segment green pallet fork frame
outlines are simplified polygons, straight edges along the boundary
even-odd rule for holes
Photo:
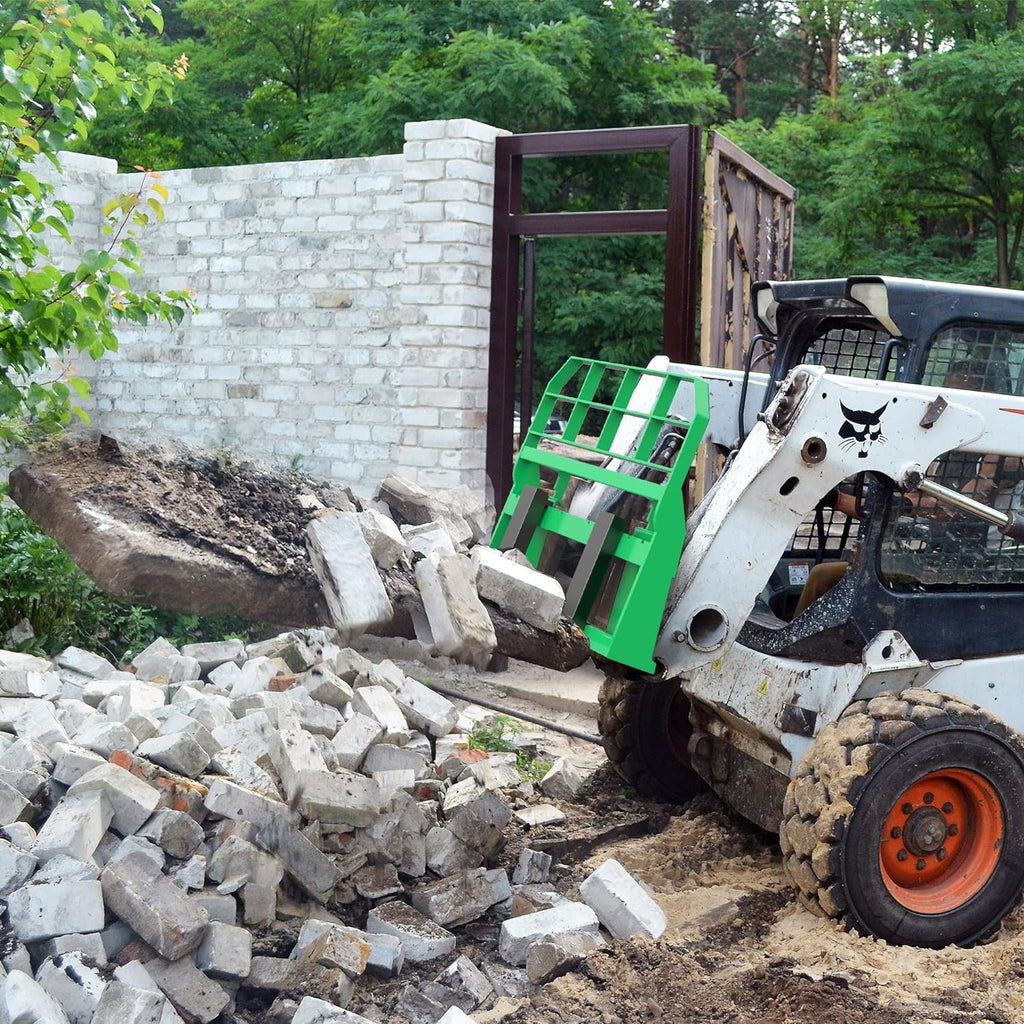
[[[688,375],[571,357],[546,388],[513,469],[513,485],[490,542],[493,547],[519,550],[538,568],[550,538],[562,537],[583,547],[566,594],[565,614],[575,620],[588,637],[592,650],[608,659],[648,672],[655,671],[652,653],[685,540],[684,485],[710,417],[707,382]],[[629,522],[611,511],[600,512],[591,520],[569,512],[564,506],[567,489],[572,478],[607,486],[650,503],[645,522],[630,531]],[[611,450],[624,417],[642,422],[634,449],[627,455]],[[693,417],[688,423],[669,413],[681,387],[693,388]],[[666,429],[680,442],[674,459],[668,467],[654,461]],[[607,593],[600,598],[607,615],[603,625],[590,621],[607,579],[619,578],[609,609]],[[643,380],[645,391],[657,382],[657,393],[640,408],[629,408],[636,390]],[[543,433],[554,414],[566,411],[566,427],[560,436]],[[542,489],[542,470],[555,477],[551,492]],[[559,442],[560,451],[543,449],[540,442],[546,437]],[[599,433],[595,442],[580,434],[584,428]],[[579,451],[580,459],[562,453],[566,447]],[[583,460],[603,459],[601,466]],[[610,401],[597,398],[615,392]]]

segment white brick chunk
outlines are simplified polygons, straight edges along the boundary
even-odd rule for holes
[[[479,596],[527,623],[547,632],[554,632],[558,629],[562,614],[565,595],[560,585],[551,577],[504,557],[497,550],[481,544],[473,550],[472,557],[476,572],[476,580]]]
[[[61,1005],[41,987],[31,976],[20,970],[14,970],[8,974],[0,989],[0,1019],[16,1024],[69,1024],[69,1020]]]
[[[351,703],[354,710],[375,720],[383,727],[385,740],[402,745],[410,739],[411,733],[403,713],[390,693],[383,686],[367,686],[356,689]]]
[[[625,938],[639,933],[655,939],[659,938],[668,926],[664,912],[640,884],[625,869],[616,859],[609,859],[587,877],[580,886],[580,896],[597,914],[603,926],[616,938]]]
[[[166,998],[158,991],[150,991],[130,985],[115,979],[108,983],[97,1004],[92,1020],[93,1024],[160,1024]]]
[[[356,711],[338,730],[331,742],[331,748],[340,766],[351,771],[358,771],[368,751],[384,734],[384,728],[375,717]]]
[[[367,931],[396,935],[401,941],[405,958],[413,963],[427,962],[450,953],[455,949],[456,941],[455,936],[423,915],[407,904],[400,902],[393,902],[380,905],[371,910],[367,919]]]
[[[68,933],[91,933],[103,930],[105,916],[102,889],[99,881],[71,880],[47,884],[30,884],[12,892],[8,898],[8,911],[12,928],[19,939],[27,943],[40,941]]]
[[[145,823],[160,802],[160,794],[157,789],[125,769],[111,763],[105,763],[87,772],[70,786],[67,796],[93,791],[101,793],[113,811],[110,827],[122,836],[132,835]]]
[[[90,1024],[107,983],[100,971],[86,962],[82,953],[76,951],[60,954],[43,962],[36,973],[36,979],[44,990],[62,1006],[71,1024]]]
[[[599,933],[600,923],[595,912],[585,904],[567,901],[549,909],[508,919],[502,923],[499,940],[498,953],[507,963],[517,966],[525,964],[530,945],[546,936],[582,932]]]
[[[461,555],[441,556],[436,563],[431,559],[424,559],[416,564],[415,574],[435,645],[440,653],[481,667],[485,666],[497,643],[493,625],[476,592],[473,567],[469,559]]]
[[[31,852],[43,863],[59,855],[65,855],[84,862],[91,858],[111,821],[113,811],[101,792],[88,791],[66,795],[56,806],[40,830]]]
[[[195,964],[202,971],[213,977],[242,980],[248,975],[251,964],[252,937],[247,929],[219,922],[211,922],[208,926],[204,937],[195,955]]]
[[[312,521],[307,529],[307,545],[312,563],[318,576],[335,626],[344,637],[359,635],[372,626],[388,623],[393,615],[393,609],[359,525],[358,516],[354,513],[338,512]]]

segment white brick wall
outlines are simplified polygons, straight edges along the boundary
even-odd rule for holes
[[[162,176],[169,193],[165,222],[143,234],[144,289],[193,288],[200,310],[175,329],[162,324],[119,330],[120,349],[95,363],[80,358],[78,368],[94,387],[89,409],[94,428],[127,439],[170,437],[206,447],[227,448],[371,493],[387,474],[397,472],[434,486],[466,484],[483,494],[494,141],[503,131],[462,119],[408,124],[403,155],[171,171]],[[110,161],[68,153],[60,189],[74,190],[76,229],[84,247],[100,244],[101,208],[106,198],[137,187],[138,175],[117,175]]]

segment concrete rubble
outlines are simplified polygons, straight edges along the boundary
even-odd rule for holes
[[[484,710],[460,709],[390,660],[371,660],[345,646],[335,629],[312,627],[247,646],[235,641],[175,648],[163,639],[135,655],[126,669],[73,647],[50,660],[0,651],[0,667],[33,674],[32,685],[5,699],[0,720],[0,760],[11,794],[0,793],[0,897],[10,933],[0,955],[0,1020],[34,1019],[77,1024],[276,1021],[461,1023],[572,969],[610,936],[661,934],[664,918],[653,899],[613,860],[591,874],[577,894],[558,892],[552,855],[528,846],[539,830],[565,823],[567,805],[542,804],[540,793],[516,771],[516,755],[471,750],[466,735]],[[566,763],[547,788],[555,800],[570,799],[580,782]],[[373,998],[379,986],[391,986],[386,1000]]]

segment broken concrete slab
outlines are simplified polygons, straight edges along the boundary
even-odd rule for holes
[[[642,886],[626,870],[616,859],[608,859],[593,872],[580,884],[580,896],[597,914],[603,926],[616,938],[626,938],[636,934],[643,934],[654,939],[660,938],[668,925],[664,912]]]
[[[358,517],[352,513],[338,512],[312,521],[307,528],[307,545],[312,563],[320,581],[334,626],[344,638],[360,635],[372,627],[386,624],[393,617],[394,611],[359,525]]]
[[[440,653],[474,665],[480,669],[484,668],[497,643],[494,627],[488,614],[477,595],[472,563],[466,556],[448,555],[436,559],[423,559],[416,564],[415,574],[435,646]]]

